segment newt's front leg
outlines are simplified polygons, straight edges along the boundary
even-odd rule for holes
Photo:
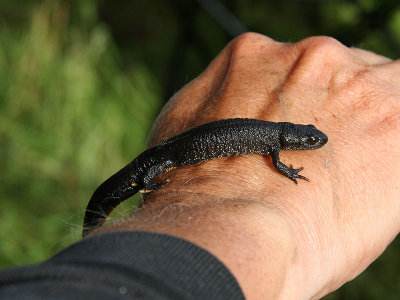
[[[310,180],[306,177],[298,174],[302,169],[303,171],[303,167],[302,167],[298,169],[294,169],[291,165],[290,168],[281,162],[279,158],[279,151],[275,149],[272,149],[271,154],[272,159],[274,167],[282,174],[294,181],[297,185],[297,182],[296,178],[298,178],[303,179],[308,181]]]

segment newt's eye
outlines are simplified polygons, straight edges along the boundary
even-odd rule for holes
[[[306,140],[307,144],[312,145],[316,144],[317,142],[318,144],[319,139],[313,136],[308,136]]]

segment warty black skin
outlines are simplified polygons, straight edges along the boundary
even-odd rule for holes
[[[271,155],[274,167],[281,173],[297,183],[296,177],[308,181],[308,178],[298,174],[303,168],[296,169],[284,165],[279,158],[279,152],[283,150],[310,150],[322,147],[328,140],[327,136],[312,125],[305,125],[282,122],[277,123],[253,119],[236,118],[238,119],[224,119],[204,124],[167,139],[158,145],[145,151],[98,187],[91,198],[87,207],[84,222],[83,237],[101,225],[116,206],[139,191],[143,193],[147,193],[157,189],[164,185],[165,181],[155,182],[156,177],[174,168],[182,166],[193,165],[216,158],[252,154]]]

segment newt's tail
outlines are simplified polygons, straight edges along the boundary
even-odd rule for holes
[[[102,225],[105,221],[107,217],[113,210],[117,206],[122,202],[132,196],[139,191],[140,187],[133,182],[131,178],[123,176],[124,169],[122,169],[104,182],[97,188],[90,200],[86,209],[83,226],[83,231],[82,236],[84,237],[91,232]]]

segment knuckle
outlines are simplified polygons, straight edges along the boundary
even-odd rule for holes
[[[327,36],[314,36],[305,39],[296,44],[302,47],[306,47],[308,52],[313,53],[325,53],[329,54],[334,53],[341,54],[350,53],[350,52],[349,48],[348,48],[337,40],[331,37]]]
[[[300,43],[304,43],[309,45],[313,45],[320,48],[321,47],[325,48],[327,47],[329,48],[344,47],[342,43],[339,42],[339,41],[332,37],[326,36],[313,36],[304,39],[299,42]]]
[[[257,53],[261,53],[265,56],[265,52],[269,50],[274,46],[281,45],[281,43],[277,42],[270,38],[266,36],[257,33],[249,32],[250,33],[245,33],[241,35],[236,38],[231,42],[230,47],[232,52],[236,57],[251,56]]]
[[[352,108],[351,111],[362,120],[372,120],[370,123],[371,127],[367,130],[371,133],[375,131],[384,132],[400,131],[400,113],[398,101],[398,95],[389,91],[393,91],[386,81],[382,81],[371,68],[364,68],[364,69],[354,73],[344,84],[342,91],[342,98],[347,100]]]
[[[321,86],[325,87],[330,85],[330,82],[335,75],[335,74],[339,73],[346,78],[337,78],[340,80],[346,80],[347,74],[342,72],[342,70],[346,70],[348,65],[352,62],[352,55],[350,50],[345,46],[333,38],[324,36],[306,38],[290,47],[296,59],[292,73],[293,77],[301,82],[301,84],[308,84]]]
[[[254,43],[271,43],[275,42],[274,40],[264,35],[258,33],[252,32],[248,32],[240,35],[233,40],[233,43],[237,46],[247,46],[251,47]]]
[[[362,67],[357,70],[351,69],[343,69],[335,73],[330,80],[330,87],[329,87],[331,94],[335,98],[351,104],[354,108],[361,109],[370,109],[375,107],[385,99],[385,83],[382,82],[376,77],[371,69],[367,67]]]
[[[334,59],[337,60],[342,60],[351,57],[351,52],[348,47],[347,47],[334,38],[326,36],[317,36],[313,37],[309,37],[295,44],[306,53],[305,54],[313,58],[318,59],[329,57],[330,60]]]

